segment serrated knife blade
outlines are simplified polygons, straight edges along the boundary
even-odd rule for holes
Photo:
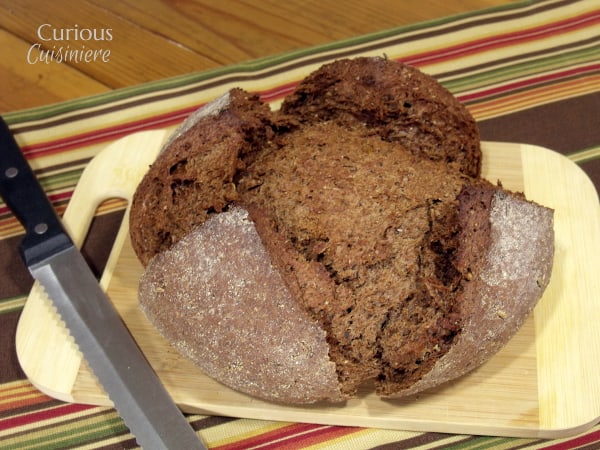
[[[89,365],[138,443],[145,449],[206,449],[168,393],[143,354],[112,304],[100,287],[98,282],[85,260],[68,235],[11,133],[4,119],[0,117],[0,195],[25,228],[25,236],[20,246],[21,254],[32,275],[44,288],[86,359]]]

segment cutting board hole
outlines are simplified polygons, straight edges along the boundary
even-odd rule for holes
[[[88,263],[97,279],[100,279],[105,268],[116,238],[117,234],[122,223],[127,205],[126,201],[122,199],[108,199],[99,205],[90,225],[88,232],[81,248],[81,252]]]

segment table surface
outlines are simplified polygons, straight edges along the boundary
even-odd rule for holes
[[[499,5],[510,4],[510,0],[369,0],[351,0],[343,2],[343,9],[339,0],[220,0],[189,0],[167,1],[154,0],[109,2],[100,0],[76,1],[14,0],[0,0],[0,45],[3,55],[0,61],[0,85],[2,89],[0,100],[0,113],[72,99],[182,74],[214,68],[366,34],[385,29]],[[85,43],[89,49],[110,50],[110,62],[47,64],[37,46],[30,52],[31,46],[46,39],[52,39],[46,50],[60,47],[53,38],[56,32],[75,48],[75,37],[87,38],[83,28],[95,29],[98,41]]]
[[[238,83],[270,100],[279,101],[307,71],[335,57],[376,53],[413,64],[436,77],[465,103],[478,122],[482,139],[533,144],[553,149],[577,163],[596,188],[600,187],[600,5],[597,0],[438,0],[262,1],[155,0],[110,2],[95,0],[64,1],[0,0],[0,112],[6,119],[59,213],[63,212],[87,162],[108,145],[131,132],[157,128],[174,128],[190,111]],[[33,281],[18,259],[18,244],[23,232],[4,204],[0,202],[0,448],[58,448],[80,446],[109,449],[134,448],[135,442],[114,410],[104,407],[64,403],[36,391],[20,367],[14,344],[18,321]],[[348,427],[191,415],[189,421],[211,448],[389,448],[461,448],[480,445],[489,448],[571,448],[576,445],[600,446],[600,425],[575,436],[553,441]],[[97,274],[101,274],[123,215],[124,202],[110,201],[100,207],[82,251]]]

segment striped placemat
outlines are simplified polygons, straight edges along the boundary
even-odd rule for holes
[[[596,0],[551,0],[518,2],[509,5],[390,30],[335,43],[199,73],[195,73],[40,108],[4,115],[58,211],[62,213],[87,162],[109,143],[132,132],[156,128],[173,128],[195,109],[236,85],[258,93],[275,107],[305,74],[334,59],[364,55],[383,55],[409,63],[435,76],[463,102],[478,120],[483,139],[537,144],[561,152],[579,164],[600,190],[600,3]],[[23,230],[4,205],[0,203],[0,448],[134,448],[136,443],[113,409],[59,402],[38,392],[20,370],[14,348],[14,335],[18,318],[32,281],[17,259],[17,245]],[[520,448],[600,448],[600,425],[581,435],[555,441],[395,431],[190,415],[189,421],[211,448],[225,449],[272,448],[367,449],[435,448],[439,449]],[[102,204],[84,248],[94,268],[100,272],[125,205],[119,199]]]

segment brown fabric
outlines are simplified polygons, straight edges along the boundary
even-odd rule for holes
[[[576,151],[599,145],[600,141],[600,92],[586,96],[578,97],[539,106],[478,122],[482,140],[525,143],[545,147],[567,155]],[[594,170],[591,175],[599,175]],[[595,185],[600,188],[600,183]]]
[[[20,368],[14,344],[14,338],[16,331],[20,310],[6,314],[0,314],[0,321],[0,383],[4,383],[15,380],[24,378],[25,375]]]

